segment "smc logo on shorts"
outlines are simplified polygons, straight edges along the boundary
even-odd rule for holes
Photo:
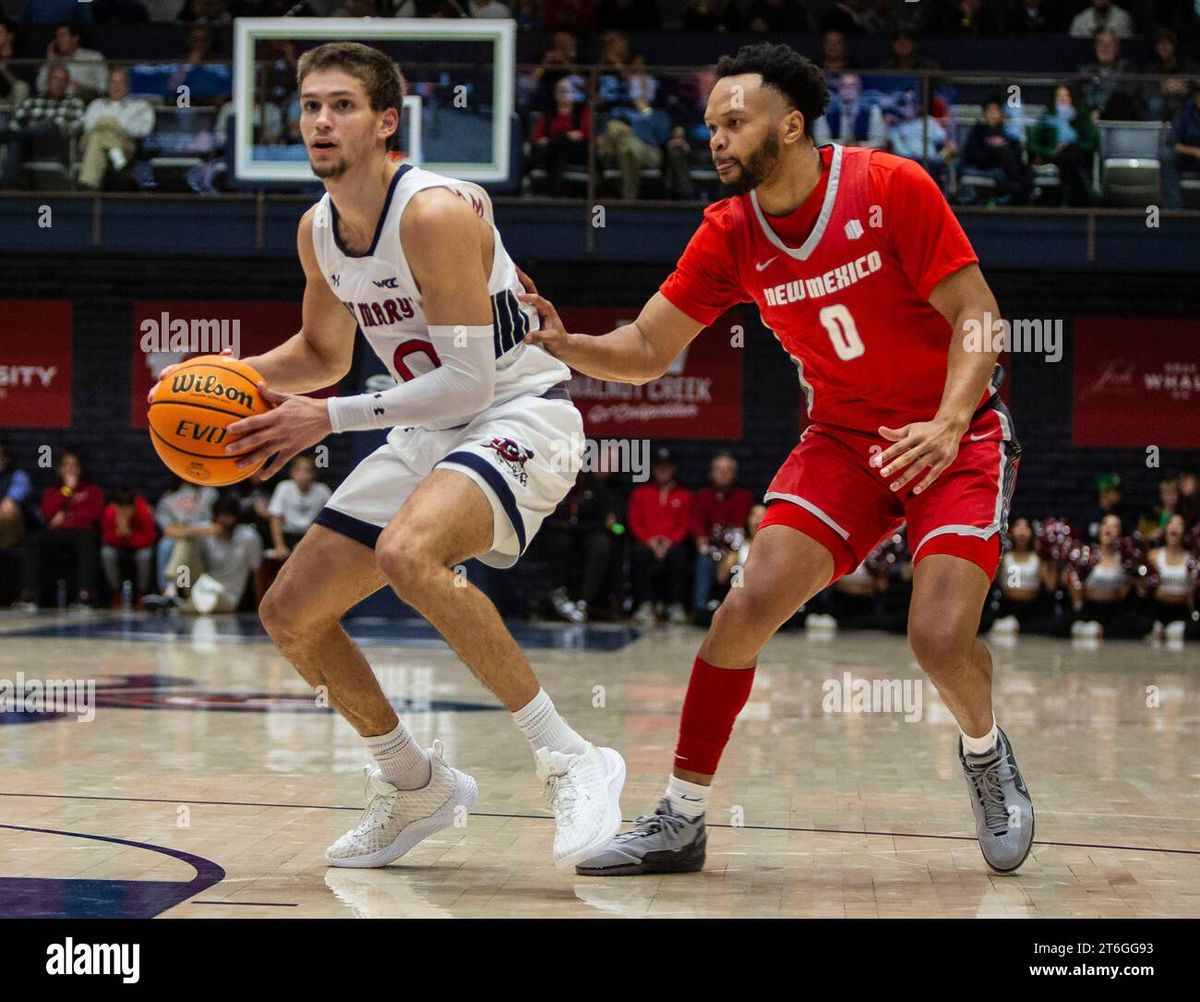
[[[498,463],[507,468],[523,487],[527,484],[528,476],[524,469],[525,464],[534,454],[532,450],[521,446],[511,439],[503,438],[494,438],[485,446],[495,451]]]

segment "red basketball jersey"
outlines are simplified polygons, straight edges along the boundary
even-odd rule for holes
[[[713,204],[661,292],[682,311],[706,325],[737,302],[755,302],[763,320],[795,362],[812,422],[875,433],[880,425],[894,427],[935,417],[945,388],[951,329],[927,298],[940,280],[978,259],[935,182],[915,162],[867,148],[831,146],[818,148],[827,168],[812,195],[793,215],[772,221],[762,211],[753,192]],[[814,216],[803,243],[791,246],[778,233]]]

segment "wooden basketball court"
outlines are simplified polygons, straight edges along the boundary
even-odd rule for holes
[[[956,752],[956,728],[930,686],[902,685],[921,678],[902,636],[782,634],[770,643],[715,787],[706,870],[694,875],[598,879],[560,873],[551,866],[552,827],[526,745],[504,710],[426,626],[416,620],[352,624],[407,725],[424,745],[441,738],[448,761],[478,778],[477,812],[383,870],[330,869],[321,858],[325,847],[353,824],[362,808],[363,746],[347,724],[321,707],[251,619],[43,615],[0,619],[0,680],[95,679],[94,720],[11,711],[0,718],[0,916],[309,917],[684,917],[747,916],[844,917],[1159,917],[1200,915],[1200,650],[1126,642],[1075,643],[1031,638],[992,645],[998,680],[998,719],[1010,737],[1036,804],[1038,837],[1018,875],[993,875],[980,857]],[[621,749],[630,769],[622,805],[626,821],[652,810],[670,768],[681,700],[701,632],[691,628],[568,627],[546,624],[514,629],[566,719],[588,737]],[[907,706],[836,701],[861,689],[863,680],[895,680]]]

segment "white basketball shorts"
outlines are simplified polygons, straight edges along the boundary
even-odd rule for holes
[[[515,564],[545,519],[571,490],[580,468],[585,443],[581,416],[561,384],[541,396],[523,395],[482,412],[465,426],[435,431],[414,427],[392,429],[385,444],[361,461],[340,485],[314,521],[373,548],[381,532],[423,480],[435,469],[455,470],[474,481],[485,493],[495,514],[492,550],[477,559],[492,567],[507,568]]]

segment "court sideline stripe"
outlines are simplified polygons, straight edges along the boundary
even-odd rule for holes
[[[0,797],[23,797],[57,799],[157,803],[169,803],[208,806],[237,806],[322,810],[363,811],[361,806],[348,806],[262,802],[208,801],[185,798],[145,798],[75,795],[35,794],[0,791]],[[715,824],[709,823],[708,828],[816,834],[850,835],[977,842],[977,836],[966,835],[927,834],[870,830],[828,829],[778,826]],[[1035,839],[1034,844],[1042,847],[1049,846],[1188,855],[1200,856],[1200,849],[1164,848],[1093,843],[1081,843]],[[501,813],[471,812],[474,816],[486,818],[553,821],[549,816]],[[633,819],[623,819],[622,823],[631,823]]]

